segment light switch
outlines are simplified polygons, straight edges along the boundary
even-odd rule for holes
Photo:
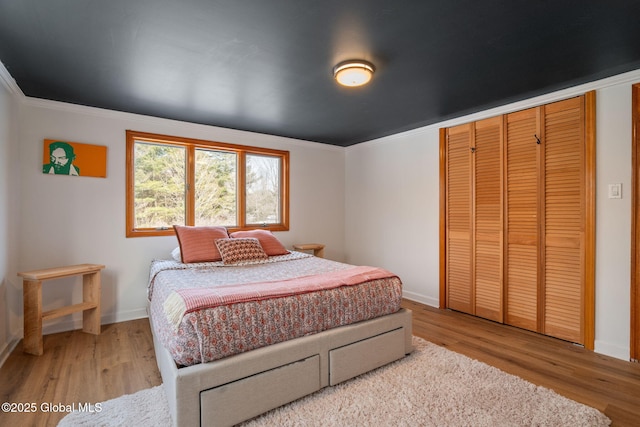
[[[622,197],[621,189],[622,189],[621,185],[622,186],[621,182],[616,184],[609,184],[608,189],[608,195],[609,199],[621,199]]]

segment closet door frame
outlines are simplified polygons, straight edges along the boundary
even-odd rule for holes
[[[630,360],[637,362],[640,358],[640,247],[640,83],[632,85],[632,184],[631,249],[630,317]]]
[[[584,106],[585,122],[585,209],[585,271],[583,319],[584,333],[584,347],[589,350],[594,350],[595,336],[595,247],[596,177],[596,91],[590,91],[585,94]]]
[[[446,149],[446,128],[439,128],[439,204],[440,208],[439,215],[439,292],[439,309],[447,309],[446,298],[446,230],[447,226],[446,221],[446,214],[447,210],[446,203],[446,166],[447,162]]]

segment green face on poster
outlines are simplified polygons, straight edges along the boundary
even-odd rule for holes
[[[56,141],[49,145],[49,163],[43,165],[43,173],[54,174],[78,176],[80,175],[80,169],[76,166],[72,164],[76,157],[75,155],[73,147],[68,143],[60,141]]]

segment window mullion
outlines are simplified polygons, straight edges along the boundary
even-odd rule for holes
[[[286,154],[282,155],[280,159],[281,163],[280,176],[280,207],[281,211],[280,224],[284,225],[285,229],[288,229],[289,219],[289,190],[290,192],[289,183],[289,162],[288,151]]]
[[[246,152],[242,150],[237,152],[238,160],[237,196],[238,200],[238,220],[237,218],[238,227],[242,228],[246,226]]]
[[[186,184],[185,188],[186,216],[187,225],[195,225],[195,147],[191,145],[186,146],[187,151],[186,168]]]

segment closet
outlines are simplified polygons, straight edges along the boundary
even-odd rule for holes
[[[595,148],[594,121],[595,94],[591,92],[585,95],[496,117],[441,130],[441,297],[441,306],[574,342],[593,348],[594,310],[594,283],[593,276]]]

